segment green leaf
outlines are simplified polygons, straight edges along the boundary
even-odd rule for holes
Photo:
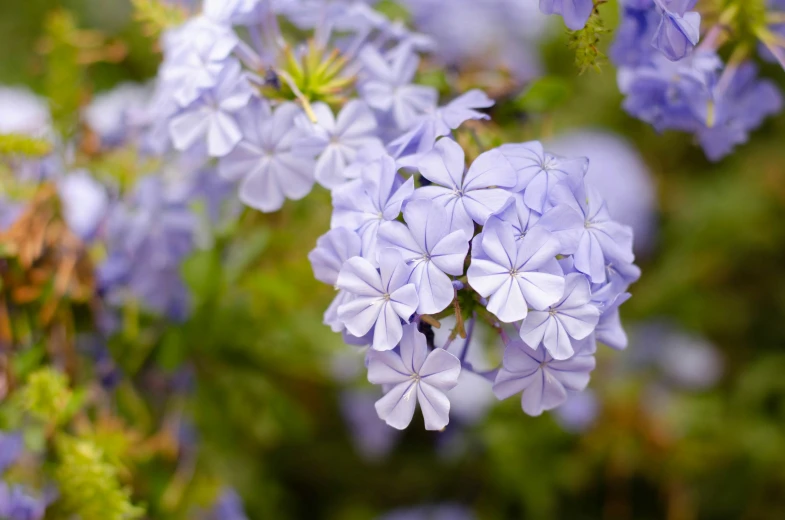
[[[5,155],[22,155],[30,157],[41,157],[50,153],[53,145],[45,140],[17,134],[0,134],[0,156]]]
[[[549,112],[559,107],[569,100],[572,94],[572,90],[569,83],[563,78],[552,76],[546,76],[534,82],[524,94],[516,100],[517,105],[523,110],[527,112]]]

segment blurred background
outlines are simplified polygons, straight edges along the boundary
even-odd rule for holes
[[[637,262],[644,272],[622,314],[631,346],[621,354],[602,348],[589,389],[556,411],[534,419],[523,414],[517,398],[498,403],[481,383],[465,380],[456,390],[470,396],[454,406],[453,419],[445,432],[424,432],[419,417],[404,433],[391,430],[374,415],[375,390],[363,382],[362,355],[320,322],[334,292],[313,278],[307,255],[329,220],[329,194],[322,189],[272,215],[249,213],[230,261],[221,264],[214,250],[198,252],[185,263],[184,274],[194,300],[193,316],[185,323],[156,330],[152,337],[127,337],[111,347],[116,357],[131,366],[139,351],[178,384],[158,389],[154,376],[145,386],[148,402],[180,410],[179,441],[194,448],[186,463],[139,457],[129,471],[133,488],[153,519],[192,518],[219,498],[218,518],[243,518],[230,507],[239,499],[249,519],[489,518],[726,519],[785,519],[785,115],[771,119],[728,159],[712,164],[684,134],[662,134],[623,113],[614,68],[606,62],[601,72],[577,72],[561,21],[538,17],[534,0],[531,9],[511,10],[504,24],[482,1],[456,0],[454,13],[437,21],[417,14],[425,2],[411,0],[403,7],[384,5],[456,51],[427,66],[449,90],[481,85],[500,100],[491,115],[515,140],[542,139],[553,152],[591,157],[590,177],[602,188],[615,218],[635,227]],[[132,6],[125,0],[0,0],[0,85],[26,88],[47,96],[46,61],[40,53],[48,15],[59,8],[72,13],[79,28],[99,30],[116,54],[92,67],[78,81],[84,96],[96,96],[126,81],[145,83],[154,77],[159,58],[154,41],[134,19]],[[505,72],[500,78],[473,71],[474,64],[492,60]],[[140,427],[154,411],[131,413],[129,421]],[[538,77],[549,93],[539,97],[527,87]],[[783,71],[772,65],[763,72],[785,86]],[[615,21],[616,2],[602,8],[610,26]]]

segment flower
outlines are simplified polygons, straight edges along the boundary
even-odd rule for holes
[[[464,162],[465,156],[463,150],[455,141],[446,138],[438,141],[431,152],[422,157],[418,163],[419,172],[435,185],[420,188],[414,191],[413,198],[431,199],[445,207],[451,215],[450,228],[463,230],[467,237],[474,236],[474,222],[483,225],[491,214],[503,207],[511,193],[502,188],[512,188],[517,183],[517,176],[511,165],[497,149],[482,153],[466,171]]]
[[[360,95],[369,106],[392,118],[399,129],[404,130],[411,126],[416,117],[437,104],[439,94],[434,88],[421,85],[412,84],[420,59],[413,51],[410,44],[405,44],[402,48],[396,50],[389,58],[384,56],[375,48],[368,46],[364,48],[360,55],[367,77],[358,87]]]
[[[109,210],[109,197],[105,188],[90,176],[88,172],[82,170],[63,176],[58,182],[58,189],[63,206],[64,217],[70,229],[83,240],[88,241],[94,237],[100,225],[106,217]]]
[[[510,162],[517,174],[518,178],[514,191],[524,193],[524,201],[527,206],[541,214],[548,208],[549,196],[554,187],[559,183],[566,183],[573,187],[579,185],[586,173],[589,163],[587,158],[563,158],[545,152],[540,141],[533,141],[519,144],[504,144],[498,148],[499,153]]]
[[[206,137],[208,153],[214,157],[224,157],[243,139],[243,134],[235,118],[237,113],[247,108],[253,93],[250,83],[241,70],[239,62],[232,60],[222,70],[216,81],[215,86],[206,92],[186,109],[173,117],[169,125],[169,133],[175,148],[181,151],[188,150]]]
[[[655,54],[650,63],[641,67],[620,69],[618,78],[621,92],[626,95],[622,106],[629,114],[650,124],[658,131],[673,129],[690,132],[694,132],[703,124],[700,119],[700,113],[709,102],[711,90],[717,79],[717,72],[724,66],[718,55],[711,51],[696,51],[686,58],[677,62],[672,62],[660,54]]]
[[[556,360],[543,348],[533,350],[520,340],[515,339],[506,346],[502,367],[497,376],[493,388],[494,392],[500,400],[522,392],[521,401],[523,411],[532,416],[541,415],[543,411],[554,409],[567,401],[568,391],[583,391],[588,384],[591,372],[595,366],[594,354],[597,348],[592,336],[588,336],[576,349],[575,355],[566,360]]]
[[[390,154],[398,159],[399,165],[404,159],[407,165],[416,166],[417,162],[422,155],[432,150],[438,138],[448,135],[468,120],[486,120],[490,117],[477,109],[492,107],[495,102],[482,91],[475,89],[462,95],[441,107],[434,106],[424,111],[423,115],[417,116],[406,132],[389,143],[388,148]]]
[[[588,186],[574,191],[563,185],[554,191],[553,198],[556,203],[570,207],[571,211],[562,212],[547,225],[564,229],[558,235],[561,242],[573,256],[575,269],[587,275],[593,283],[604,283],[607,279],[606,267],[610,264],[630,264],[635,260],[632,250],[633,234],[630,228],[612,220],[604,201],[595,188]]]
[[[697,44],[700,38],[700,25],[701,17],[699,13],[686,11],[694,6],[697,0],[654,0],[655,4],[662,10],[662,16],[652,41],[652,45],[672,61],[677,61],[685,57],[690,50]]]
[[[219,82],[228,62],[234,60],[227,60],[239,43],[239,39],[229,26],[204,16],[197,16],[179,27],[164,34],[162,41],[165,59],[160,71],[162,87],[169,92],[180,107],[187,107],[196,101],[202,93],[213,88]]]
[[[528,231],[537,224],[540,218],[539,214],[525,205],[522,194],[518,193],[511,195],[506,204],[497,212],[492,215],[489,220],[493,219],[508,223],[512,226],[516,240],[522,240]]]
[[[612,62],[619,67],[635,67],[647,64],[653,55],[659,52],[652,46],[652,41],[662,19],[661,15],[655,7],[653,0],[622,0],[622,18],[609,53]]]
[[[184,199],[172,196],[161,178],[157,176],[148,176],[139,181],[130,200],[116,205],[108,217],[106,241],[108,256],[99,269],[98,276],[102,292],[106,293],[110,302],[117,305],[123,304],[129,293],[142,301],[146,307],[156,312],[165,313],[175,319],[184,319],[188,309],[188,292],[179,273],[182,261],[193,251],[197,220]]]
[[[293,103],[282,103],[273,112],[265,100],[255,99],[238,116],[238,127],[241,131],[242,141],[219,162],[219,173],[228,180],[240,181],[239,196],[243,203],[253,208],[268,212],[280,209],[286,199],[299,200],[309,193],[313,186],[313,160],[296,153],[293,147],[302,134],[300,129],[295,125],[295,120],[303,111]]]
[[[371,383],[391,386],[390,390],[375,405],[379,417],[389,425],[397,429],[404,429],[410,424],[415,410],[415,395],[422,411],[426,430],[442,430],[449,422],[450,403],[445,393],[457,385],[461,369],[461,362],[447,351],[438,348],[428,352],[425,336],[417,330],[417,324],[410,324],[405,327],[398,350],[384,352],[370,351],[368,357],[368,379]]]
[[[403,212],[406,225],[396,221],[388,221],[381,224],[379,231],[379,248],[391,247],[398,250],[413,269],[410,278],[417,288],[419,303],[416,311],[420,314],[433,314],[444,310],[453,300],[454,290],[448,274],[459,276],[464,273],[464,261],[469,249],[469,239],[461,229],[456,230],[451,227],[451,217],[445,208],[432,201],[424,200],[413,200],[404,207]]]
[[[358,256],[346,261],[338,276],[337,287],[356,297],[338,307],[338,316],[350,333],[357,337],[362,337],[372,329],[374,334],[372,346],[377,350],[391,350],[398,344],[402,335],[402,327],[401,320],[408,322],[419,304],[415,285],[408,282],[411,270],[404,261],[401,253],[395,250],[387,249],[380,254],[378,270],[366,260]]]
[[[237,493],[234,489],[227,488],[222,490],[216,502],[213,506],[208,517],[211,520],[247,520],[241,497]]]
[[[555,14],[562,15],[566,26],[571,30],[575,31],[583,28],[588,20],[594,8],[594,0],[540,0],[539,4],[540,10],[545,14]]]
[[[555,409],[555,417],[557,421],[564,430],[573,433],[580,433],[589,429],[598,418],[601,411],[601,405],[597,396],[589,389],[582,392],[568,392],[567,400],[561,405]]]
[[[2,474],[19,459],[24,449],[24,441],[20,432],[0,432],[0,474]]]
[[[579,155],[591,155],[590,165],[584,181],[596,188],[606,202],[613,219],[632,228],[634,232],[634,251],[645,253],[650,252],[655,244],[657,224],[657,191],[651,170],[634,144],[618,135],[594,130],[579,130],[561,135],[549,143],[549,149],[566,153],[573,150]]]
[[[710,121],[698,131],[698,138],[709,160],[716,161],[731,153],[735,146],[747,142],[750,131],[759,127],[767,117],[777,114],[783,109],[782,94],[773,82],[757,78],[757,66],[748,60],[733,68],[728,67],[714,90],[714,113]]]
[[[345,227],[357,232],[362,237],[362,249],[364,258],[374,264],[377,264],[377,237],[381,222],[394,220],[399,216],[404,201],[411,197],[414,190],[414,181],[412,177],[405,181],[397,174],[395,162],[391,157],[385,155],[363,167],[361,177],[342,186],[333,191],[333,212],[330,227]]]
[[[560,301],[543,311],[534,310],[529,313],[523,322],[520,329],[520,337],[526,344],[535,349],[542,345],[554,359],[561,360],[570,358],[574,353],[573,344],[575,340],[583,340],[594,331],[600,317],[600,310],[591,303],[591,289],[588,281],[584,275],[579,273],[571,273],[566,276],[564,294]]]
[[[45,100],[40,98],[27,89],[11,87],[0,86],[0,126],[0,134],[22,134],[34,137],[48,137],[52,131],[52,125],[50,111]]]
[[[400,436],[400,432],[389,427],[379,420],[374,404],[378,397],[377,393],[363,390],[345,390],[340,393],[340,410],[347,426],[356,451],[368,461],[378,461],[385,458],[393,449]]]
[[[529,307],[542,311],[562,298],[565,286],[562,270],[555,258],[560,245],[553,235],[545,229],[535,227],[521,240],[516,242],[512,225],[494,220],[489,223],[473,241],[472,259],[468,271],[468,283],[482,296],[489,299],[487,309],[504,322],[508,323],[522,320],[527,316]]]
[[[107,147],[118,146],[124,144],[138,125],[151,94],[150,89],[146,86],[133,83],[123,83],[110,91],[96,96],[84,110],[84,119],[90,129],[98,135],[102,146]]]
[[[0,483],[0,517],[4,519],[13,520],[39,520],[43,519],[48,503],[45,499],[36,498],[29,493],[27,489],[20,485],[11,485],[4,481]]]
[[[322,102],[312,106],[319,122],[311,125],[302,115],[298,122],[309,134],[296,144],[297,151],[319,157],[315,169],[315,177],[318,182],[330,190],[347,181],[346,172],[347,166],[353,162],[361,149],[370,154],[375,150],[383,151],[383,144],[377,136],[377,122],[372,111],[365,103],[359,100],[351,100],[343,108],[336,119],[328,106]]]
[[[628,344],[628,338],[621,323],[619,311],[619,306],[631,298],[631,294],[624,292],[616,296],[613,300],[608,303],[602,311],[602,314],[596,328],[596,340],[616,350],[625,350]]]
[[[309,253],[308,257],[312,265],[315,277],[320,281],[332,286],[336,286],[341,268],[347,260],[361,254],[361,239],[355,232],[344,228],[334,228],[317,240],[317,247]],[[338,315],[338,308],[351,299],[350,293],[340,290],[324,315],[324,322],[332,328],[334,332],[340,332],[345,329]]]

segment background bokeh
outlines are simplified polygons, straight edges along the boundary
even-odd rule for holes
[[[559,411],[535,419],[522,414],[517,399],[491,403],[480,397],[442,433],[424,432],[417,417],[411,429],[396,435],[373,415],[374,394],[355,374],[361,359],[320,321],[333,291],[314,280],[306,255],[329,222],[329,194],[323,189],[273,215],[248,214],[225,262],[214,250],[198,253],[185,264],[185,277],[194,296],[194,315],[185,323],[162,330],[153,346],[140,337],[115,346],[115,353],[129,364],[142,348],[165,371],[180,373],[187,390],[179,398],[199,451],[195,466],[183,477],[183,493],[197,494],[213,485],[214,478],[238,491],[250,519],[321,518],[344,520],[375,518],[395,509],[426,506],[465,507],[479,518],[785,519],[785,142],[785,115],[772,119],[732,156],[715,165],[682,134],[660,134],[623,113],[613,67],[578,75],[559,22],[532,51],[541,56],[541,70],[563,87],[565,100],[546,112],[527,112],[525,103],[506,103],[492,115],[519,140],[537,138],[592,159],[591,175],[605,180],[610,198],[638,229],[636,249],[643,274],[622,314],[631,336],[630,348],[621,354],[602,349],[588,394]],[[121,0],[0,0],[0,85],[25,85],[41,93],[44,62],[37,51],[46,12],[62,6],[74,12],[81,27],[97,29],[128,47],[121,62],[91,67],[85,90],[98,93],[125,81],[145,82],[155,75],[158,57],[151,42],[133,20],[131,5]],[[153,462],[134,468],[134,487],[146,497],[150,519],[188,518],[188,514],[166,506],[173,468]],[[772,65],[766,73],[785,86],[785,74]],[[612,21],[614,5],[603,7]],[[453,508],[443,518],[460,518]],[[200,482],[202,471],[212,481]],[[515,101],[517,92],[503,94]]]

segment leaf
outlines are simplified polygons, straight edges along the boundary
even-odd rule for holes
[[[530,87],[516,102],[521,109],[527,112],[548,112],[554,110],[568,101],[572,94],[572,90],[568,82],[563,78],[552,76],[546,76],[533,83]]]
[[[0,134],[0,156],[5,155],[23,155],[29,157],[41,157],[50,153],[53,145],[45,140],[17,134]]]
[[[135,10],[134,15],[137,21],[141,23],[147,35],[155,37],[167,29],[181,24],[186,20],[187,14],[182,7],[176,5],[172,5],[156,0],[130,0]]]

